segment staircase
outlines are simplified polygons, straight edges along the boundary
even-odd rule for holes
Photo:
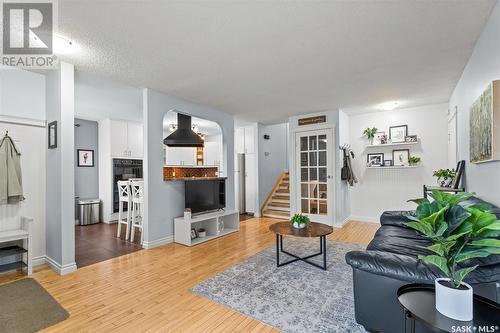
[[[282,219],[289,219],[290,215],[290,198],[289,179],[289,175],[288,171],[284,171],[280,176],[273,189],[266,200],[262,208],[261,212],[261,216],[266,217]]]

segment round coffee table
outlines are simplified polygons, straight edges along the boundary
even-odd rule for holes
[[[295,228],[288,222],[280,222],[271,225],[269,229],[276,234],[276,248],[277,268],[300,260],[318,268],[325,270],[327,269],[326,258],[326,235],[333,233],[333,228],[324,224],[312,222],[306,227],[302,229]],[[312,237],[320,237],[320,251],[321,252],[304,257],[300,257],[283,249],[283,235],[311,238]],[[280,252],[287,254],[295,259],[282,263],[280,263]],[[308,260],[312,258],[323,254],[322,266]]]
[[[436,310],[435,305],[435,291],[434,286],[430,285],[416,284],[410,284],[400,287],[397,293],[399,303],[403,306],[405,315],[404,328],[404,332],[407,332],[408,320],[410,320],[410,332],[415,333],[415,323],[417,322],[421,324],[434,332],[442,333],[465,332],[498,332],[500,329],[500,305],[492,301],[478,295],[474,295],[473,304],[473,320],[468,322],[455,320],[445,316]]]

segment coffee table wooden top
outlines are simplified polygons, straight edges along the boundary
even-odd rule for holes
[[[288,222],[280,222],[270,225],[269,229],[276,234],[283,235],[288,235],[300,237],[318,237],[325,236],[333,232],[333,228],[327,225],[315,222],[311,222],[309,225],[302,229],[295,228]]]

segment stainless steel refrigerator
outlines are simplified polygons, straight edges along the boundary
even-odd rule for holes
[[[236,181],[238,185],[238,198],[239,206],[238,204],[240,214],[246,213],[246,190],[245,183],[246,179],[245,162],[245,154],[237,154],[236,177]]]

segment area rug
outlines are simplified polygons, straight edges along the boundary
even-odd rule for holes
[[[192,289],[193,292],[274,327],[286,333],[321,332],[367,332],[355,322],[352,282],[352,268],[345,263],[344,255],[349,251],[365,249],[358,245],[327,240],[327,272],[303,262],[297,262],[278,268],[276,266],[276,247],[270,247],[223,272],[199,284]],[[319,239],[308,239],[287,237],[284,241],[284,249],[289,252],[303,256],[319,252]],[[281,261],[292,259],[289,255],[281,254]],[[319,264],[321,259],[318,257],[313,260]]]
[[[0,332],[21,333],[35,332],[64,320],[69,316],[68,312],[39,284],[33,279],[27,278],[0,286]]]

